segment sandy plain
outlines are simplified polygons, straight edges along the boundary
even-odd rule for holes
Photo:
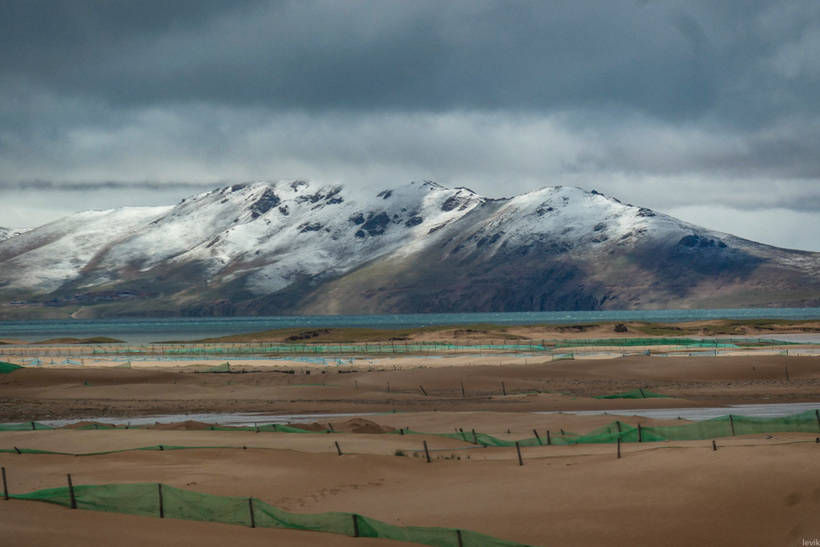
[[[145,361],[131,369],[100,366],[28,368],[0,376],[0,422],[63,418],[128,417],[197,412],[332,413],[379,413],[362,419],[330,418],[335,435],[211,431],[199,424],[160,425],[150,429],[19,431],[0,431],[0,448],[23,447],[80,453],[128,449],[157,444],[226,447],[171,451],[133,451],[93,456],[0,454],[13,493],[64,485],[66,472],[79,484],[158,482],[211,494],[255,497],[294,512],[344,511],[361,513],[394,524],[468,529],[531,545],[797,545],[820,536],[820,434],[781,433],[717,439],[718,451],[712,451],[711,440],[626,444],[619,460],[612,445],[542,446],[523,449],[524,466],[519,466],[514,448],[485,448],[433,435],[396,435],[389,432],[401,426],[433,434],[471,428],[506,439],[531,438],[533,429],[584,433],[613,420],[612,416],[579,416],[567,412],[578,410],[668,408],[768,402],[820,402],[820,357],[752,354],[713,357],[649,356],[565,360],[504,355],[388,356],[355,360],[353,366],[323,366],[297,361],[232,361],[232,373],[201,373],[208,362]],[[146,545],[245,545],[400,545],[396,542],[287,530],[251,529],[234,526],[82,511],[15,500],[0,502],[3,536],[16,545]],[[671,399],[603,400],[593,397],[639,388],[668,395]],[[632,416],[621,420],[645,425],[683,423]],[[423,440],[432,448],[432,463],[423,458]],[[535,411],[567,411],[540,415]],[[334,442],[343,448],[338,457]]]

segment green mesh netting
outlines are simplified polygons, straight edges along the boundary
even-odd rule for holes
[[[411,542],[438,547],[516,547],[524,544],[504,540],[471,531],[431,527],[396,526],[365,516],[349,513],[335,512],[312,514],[302,514],[287,512],[255,498],[219,496],[189,491],[155,483],[137,483],[132,484],[81,485],[73,486],[75,505],[79,509],[188,520],[215,522],[237,525],[315,531],[361,537],[381,538]],[[10,494],[9,498],[46,502],[71,507],[71,490],[67,487],[40,490],[24,494]]]
[[[55,428],[51,426],[37,422],[26,422],[22,423],[16,423],[0,424],[0,431],[14,431],[37,430],[50,430]]]
[[[650,442],[680,440],[700,440],[739,435],[784,432],[799,432],[816,433],[820,432],[820,410],[810,410],[790,416],[767,418],[757,418],[731,415],[675,426],[635,427],[618,420],[582,435],[566,432],[559,434],[550,433],[549,439],[546,435],[516,440],[505,440],[483,433],[468,431],[453,433],[432,434],[439,436],[490,447],[511,447],[517,443],[523,447],[527,446],[614,443],[619,439],[623,442]],[[426,434],[405,429],[404,434]]]
[[[606,395],[601,395],[594,397],[598,399],[631,399],[654,398],[669,398],[669,396],[640,389],[622,393]]]
[[[12,363],[4,362],[0,361],[0,374],[10,373],[18,369],[22,368],[21,366]]]
[[[205,370],[205,372],[214,373],[212,372],[220,373],[231,372],[230,363],[226,362],[221,364],[211,367]]]

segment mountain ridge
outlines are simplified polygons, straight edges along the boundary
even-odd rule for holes
[[[820,306],[820,253],[781,249],[692,225],[667,215],[575,187],[549,186],[507,198],[486,198],[465,187],[448,188],[431,181],[416,181],[370,194],[336,185],[295,180],[238,184],[190,196],[169,207],[135,207],[79,213],[0,241],[0,317],[56,316],[201,315],[246,315],[296,313],[372,313],[458,311],[515,311],[561,309],[621,309],[677,307]]]

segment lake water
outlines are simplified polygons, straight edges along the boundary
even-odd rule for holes
[[[442,325],[462,325],[486,323],[505,325],[554,324],[606,321],[647,321],[674,322],[715,319],[773,319],[806,320],[820,319],[820,308],[751,308],[743,309],[584,311],[517,312],[501,313],[447,313],[425,314],[294,316],[199,318],[152,318],[71,320],[0,321],[0,338],[13,338],[29,341],[60,337],[81,337],[104,336],[120,339],[130,343],[142,343],[175,340],[188,340],[290,327],[309,328],[343,327],[392,328],[403,328]]]

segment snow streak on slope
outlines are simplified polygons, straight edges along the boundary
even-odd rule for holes
[[[168,207],[134,207],[100,211],[87,211],[73,215],[0,242],[0,262],[2,266],[2,281],[6,288],[21,289],[36,289],[43,292],[53,291],[66,281],[78,277],[82,269],[106,246],[114,244],[117,240],[130,232],[142,227],[153,218],[169,209]]]

